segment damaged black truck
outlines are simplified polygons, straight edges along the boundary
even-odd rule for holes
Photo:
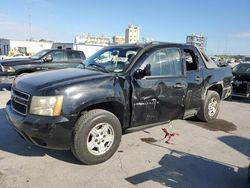
[[[219,112],[220,101],[229,96],[231,91],[232,74],[230,68],[219,68],[202,52],[192,45],[154,42],[149,44],[130,44],[106,47],[96,53],[77,68],[73,68],[34,73],[17,77],[12,85],[11,98],[6,107],[7,117],[16,130],[22,137],[36,145],[53,149],[71,149],[77,159],[86,164],[96,164],[107,160],[117,151],[120,142],[122,133],[134,129],[155,125],[177,119],[184,119],[189,117],[196,116],[203,121],[210,121],[216,118]]]

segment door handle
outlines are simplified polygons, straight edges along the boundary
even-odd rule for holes
[[[201,81],[203,79],[199,76],[195,76],[197,77],[193,80],[197,81]]]
[[[177,83],[172,87],[177,88],[184,88],[185,86],[185,84]]]

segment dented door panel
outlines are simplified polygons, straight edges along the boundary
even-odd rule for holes
[[[153,77],[151,78],[142,79],[138,80],[134,80],[132,84],[132,90],[133,88],[132,97],[132,117],[131,121],[132,126],[138,126],[144,124],[148,124],[158,122],[166,121],[175,119],[183,117],[184,109],[185,97],[187,86],[185,77],[173,78],[168,77],[156,78]]]

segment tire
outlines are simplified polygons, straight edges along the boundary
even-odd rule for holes
[[[92,110],[85,113],[78,119],[75,125],[73,132],[71,147],[72,152],[76,158],[85,164],[90,165],[97,164],[105,161],[112,157],[118,148],[121,140],[122,130],[120,122],[118,118],[113,114],[105,110],[98,109],[96,110]]]
[[[219,113],[220,105],[220,97],[218,93],[214,91],[208,90],[207,95],[203,104],[197,115],[198,119],[205,122],[208,122],[213,120],[216,119]]]

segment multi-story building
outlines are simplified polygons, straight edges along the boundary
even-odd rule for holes
[[[137,43],[139,41],[140,29],[139,27],[131,24],[130,23],[128,27],[125,31],[125,43]]]
[[[88,34],[83,34],[79,36],[76,36],[75,39],[75,44],[96,44],[109,45],[110,43],[110,38],[106,36],[99,36]]]
[[[124,44],[125,42],[125,36],[114,36],[113,39],[113,44]]]
[[[198,34],[192,33],[192,35],[188,35],[186,38],[186,43],[189,44],[193,45],[200,49],[202,51],[206,51],[207,39],[203,34]]]

